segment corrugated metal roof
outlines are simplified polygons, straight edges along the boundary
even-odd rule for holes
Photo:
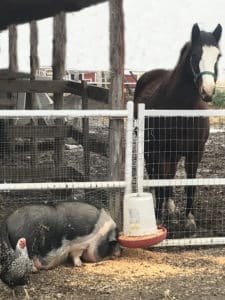
[[[61,11],[70,12],[74,11],[78,11],[89,6],[90,6],[107,1],[108,0],[0,0],[0,30],[6,29],[10,24],[17,24],[24,23],[28,22],[32,20],[37,20],[53,16]]]

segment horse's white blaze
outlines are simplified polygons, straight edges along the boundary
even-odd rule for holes
[[[201,73],[202,72],[208,71],[214,73],[215,71],[214,66],[215,68],[215,64],[217,61],[219,53],[219,49],[218,48],[214,46],[210,46],[204,45],[202,48],[202,54],[201,59],[199,63],[199,68]],[[202,87],[207,94],[208,96],[212,96],[214,92],[215,87],[215,83],[214,78],[212,75],[208,74],[203,74],[202,77]]]

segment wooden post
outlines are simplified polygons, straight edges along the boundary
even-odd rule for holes
[[[90,173],[90,152],[88,144],[89,126],[89,119],[87,118],[83,118],[82,122],[83,124],[83,138],[84,160],[84,175],[85,181],[89,181]],[[82,94],[82,109],[88,109],[88,104],[87,87],[87,83],[86,81],[82,81],[82,89],[83,87]]]
[[[58,80],[63,79],[65,72],[65,61],[66,39],[66,16],[63,11],[54,17],[53,26],[53,60],[52,64],[53,70],[53,80]],[[55,141],[55,164],[60,165],[63,161],[64,139],[56,138]],[[54,93],[54,109],[63,109],[63,93]],[[56,121],[56,125],[62,126],[64,124],[64,120],[58,119]]]
[[[36,73],[39,67],[38,50],[38,33],[37,22],[33,20],[30,24],[30,79],[34,81],[36,77]],[[36,168],[38,161],[38,147],[37,140],[35,137],[31,138],[31,165]],[[35,93],[28,93],[26,99],[26,109],[33,109],[37,108],[37,104],[36,95]],[[33,121],[32,119],[31,124],[31,125],[38,126],[38,122]]]
[[[16,25],[13,24],[9,26],[9,71],[15,72],[18,71],[17,54],[17,30]]]
[[[30,78],[31,80],[35,80],[36,76],[36,73],[39,67],[38,48],[38,32],[37,23],[36,21],[32,21],[30,24]],[[26,104],[26,109],[35,109],[37,105],[36,103],[36,99],[35,94],[29,94],[27,95]]]
[[[17,51],[17,29],[16,25],[13,24],[9,26],[9,39],[8,37],[9,45],[9,71],[12,72],[17,72],[18,70]],[[17,93],[7,93],[7,98],[14,103],[13,105],[15,109],[15,107],[17,99]],[[12,154],[15,150],[15,147],[14,140],[9,139],[8,143],[9,143],[10,154],[11,152]],[[5,122],[6,126],[14,126],[15,120],[11,119],[7,119]]]
[[[110,54],[111,76],[111,83],[109,93],[109,104],[112,109],[122,109],[124,106],[123,85],[124,79],[124,28],[123,5],[123,0],[109,0],[110,18]],[[109,138],[110,148],[109,176],[111,180],[122,180],[124,171],[120,172],[123,168],[120,167],[124,165],[123,159],[124,155],[123,154],[124,150],[123,141],[123,120],[116,120],[110,119],[110,129]],[[110,210],[114,215],[113,217],[117,220],[121,220],[121,200],[120,193],[115,193],[116,195],[114,201],[110,198]]]

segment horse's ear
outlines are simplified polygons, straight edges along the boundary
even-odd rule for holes
[[[200,36],[200,29],[197,23],[195,23],[192,28],[192,30],[191,39],[192,43],[198,40]]]
[[[221,24],[218,24],[214,31],[213,30],[213,34],[217,42],[219,42],[220,38],[221,38],[222,28]]]

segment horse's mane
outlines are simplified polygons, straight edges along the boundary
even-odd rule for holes
[[[188,56],[189,56],[190,51],[191,47],[191,43],[190,42],[186,42],[188,43],[185,43],[180,52],[180,55],[177,63],[172,73],[175,73],[180,71],[180,69],[184,67],[184,64],[186,64]]]
[[[189,54],[191,43],[187,42],[182,48],[180,52],[180,55],[177,63],[174,69],[172,70],[161,69],[157,69],[150,71],[147,72],[142,75],[137,82],[135,90],[134,99],[136,99],[139,95],[139,94],[150,81],[152,82],[159,79],[161,80],[161,84],[167,84],[171,85],[172,84],[169,88],[170,91],[172,87],[173,88],[173,82],[176,82],[176,77],[181,75],[180,74],[181,70],[184,66],[186,64],[187,58]]]
[[[166,86],[167,94],[168,96],[173,94],[173,92],[176,87],[176,86],[180,84],[180,79],[183,78],[183,79],[187,77],[186,76],[187,72],[185,72],[185,75],[181,73],[187,68],[187,62],[189,65],[189,58],[190,54],[191,44],[192,43],[188,42],[186,43],[185,43],[180,52],[180,55],[178,59],[177,63],[174,69],[170,72],[170,76],[168,78],[167,82],[164,82],[165,86]]]

